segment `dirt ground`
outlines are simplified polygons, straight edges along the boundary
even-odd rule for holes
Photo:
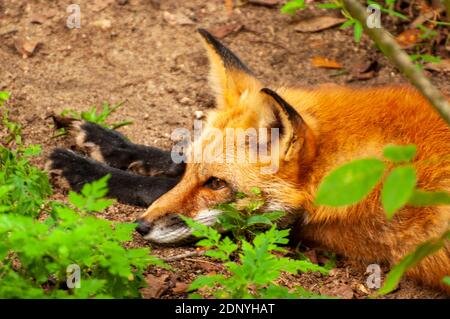
[[[104,101],[111,103],[125,101],[125,105],[110,117],[110,122],[132,120],[135,124],[119,129],[134,142],[166,148],[171,147],[170,134],[175,127],[192,127],[195,111],[206,111],[214,105],[207,83],[208,61],[194,30],[201,27],[223,33],[224,27],[235,30],[221,39],[262,79],[273,87],[284,82],[306,86],[329,82],[358,86],[370,86],[405,82],[402,77],[364,36],[360,45],[354,44],[352,31],[333,28],[316,33],[299,33],[294,30],[296,23],[307,16],[324,14],[319,9],[308,10],[295,17],[280,14],[279,8],[248,4],[237,7],[228,17],[222,0],[165,1],[149,0],[112,0],[78,1],[81,7],[81,29],[66,28],[66,7],[74,1],[16,0],[0,0],[0,90],[11,91],[12,118],[23,124],[23,132],[25,143],[40,143],[45,153],[35,163],[43,168],[46,156],[55,146],[70,145],[71,141],[66,138],[52,139],[53,130],[47,116],[50,112],[58,113],[68,108],[85,110]],[[349,298],[366,298],[372,291],[365,286],[367,265],[360,265],[340,257],[330,276],[304,274],[284,276],[280,281],[289,286],[301,285],[312,291]],[[148,272],[148,280],[152,286],[143,290],[144,297],[169,298],[186,298],[186,286],[196,275],[222,271],[222,266],[204,257],[193,257],[171,262],[174,272],[151,268]],[[352,75],[333,70],[316,68],[310,63],[313,56],[324,56],[342,63],[345,70],[351,71],[368,61],[377,61],[380,71],[365,81],[354,79]],[[398,289],[386,298],[439,298],[444,296],[404,279]],[[143,210],[117,203],[104,214],[105,218],[133,222]],[[449,75],[442,73],[428,73],[432,80],[445,94],[450,95]],[[152,247],[155,254],[165,257],[176,255],[196,249],[192,246],[179,248]],[[55,198],[65,199],[66,190],[55,186]],[[18,52],[22,47],[33,46],[38,43],[32,54]],[[150,245],[136,235],[132,245],[141,246]],[[315,258],[316,248],[302,248],[308,255]]]

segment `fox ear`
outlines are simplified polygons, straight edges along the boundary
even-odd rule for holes
[[[215,93],[218,107],[234,106],[239,100],[242,94],[247,90],[254,88],[258,90],[261,86],[259,82],[253,75],[252,71],[241,62],[239,58],[212,35],[204,29],[199,29],[198,31],[202,38],[208,53],[210,64],[210,83]]]
[[[313,134],[299,113],[286,101],[274,91],[264,87],[261,92],[267,95],[271,100],[271,106],[277,122],[275,125],[279,127],[280,133],[281,152],[284,153],[284,161],[290,161],[301,154],[301,161],[308,161],[315,156],[315,146]]]

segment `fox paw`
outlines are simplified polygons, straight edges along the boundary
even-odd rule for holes
[[[108,157],[114,150],[126,148],[130,145],[127,138],[115,130],[109,129],[95,123],[64,117],[53,115],[51,115],[57,129],[61,128],[65,128],[68,132],[73,137],[78,148],[97,161],[104,163],[108,163]]]
[[[71,188],[76,191],[80,191],[85,183],[92,181],[101,177],[104,175],[101,163],[97,163],[85,157],[81,156],[70,150],[58,148],[56,148],[51,153],[46,164],[45,168],[49,173],[52,183],[59,184],[65,188]]]

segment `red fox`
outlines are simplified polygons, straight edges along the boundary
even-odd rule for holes
[[[213,208],[218,204],[234,200],[237,191],[249,192],[252,187],[258,186],[267,199],[266,210],[280,209],[287,212],[292,221],[301,219],[302,223],[297,235],[303,239],[317,242],[332,251],[370,263],[383,262],[394,264],[423,241],[440,236],[448,227],[450,220],[450,206],[416,207],[406,206],[397,213],[392,221],[388,221],[380,204],[380,185],[358,204],[341,208],[314,205],[315,195],[322,178],[333,169],[354,159],[369,157],[382,158],[382,150],[386,144],[416,144],[418,152],[414,165],[417,171],[418,185],[421,189],[450,191],[450,128],[419,92],[409,86],[390,86],[378,88],[356,89],[332,85],[315,88],[281,87],[273,91],[266,88],[234,54],[204,29],[199,30],[210,60],[210,83],[215,94],[217,108],[209,113],[205,130],[212,128],[218,129],[224,133],[227,128],[267,128],[278,127],[280,132],[279,167],[274,174],[261,174],[261,163],[248,161],[199,162],[187,163],[184,175],[176,186],[157,199],[140,218],[138,231],[148,240],[158,243],[179,243],[189,236],[190,230],[176,215],[181,214],[208,225],[213,224],[221,212]],[[450,291],[442,282],[443,277],[450,274],[450,243],[446,247],[422,261],[408,272],[409,276],[419,282]],[[208,137],[204,135],[194,143],[202,148],[208,147]]]

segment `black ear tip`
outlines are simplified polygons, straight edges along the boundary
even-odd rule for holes
[[[205,29],[203,28],[198,28],[197,31],[203,38],[209,42],[211,42],[211,40],[216,40],[212,34]]]
[[[277,96],[276,92],[275,92],[272,90],[268,88],[263,88],[259,91],[266,94],[272,97],[273,97]]]

